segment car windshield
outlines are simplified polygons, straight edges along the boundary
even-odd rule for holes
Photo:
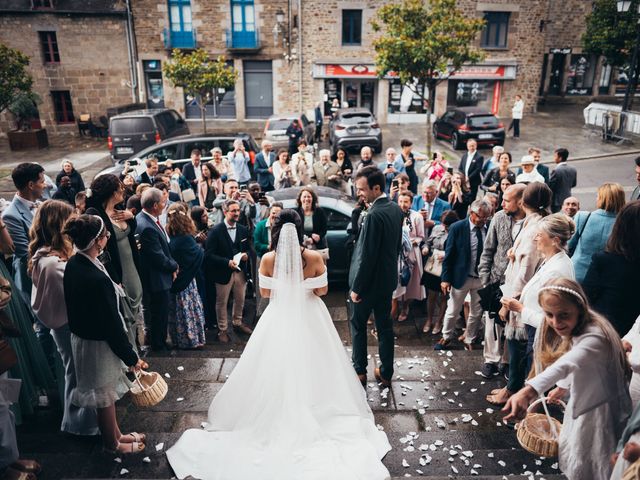
[[[491,115],[487,115],[485,116],[473,116],[469,117],[469,125],[472,127],[497,127],[499,122],[495,116]]]
[[[293,121],[289,119],[272,119],[274,120],[269,120],[269,125],[268,130],[286,130],[291,123]]]
[[[131,117],[129,118],[112,119],[110,131],[111,135],[122,134],[147,133],[155,131],[151,118],[145,117]]]
[[[373,120],[371,114],[361,113],[354,113],[350,114],[342,114],[341,119],[342,123],[351,125],[365,123],[371,123]]]

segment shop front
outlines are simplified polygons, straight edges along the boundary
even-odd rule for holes
[[[503,89],[503,82],[509,80],[516,80],[516,67],[515,63],[510,65],[484,65],[464,66],[448,79],[446,103],[447,108],[456,107],[477,107],[485,109],[495,114],[499,113]]]
[[[323,90],[324,116],[331,116],[338,108],[351,107],[357,107],[366,108],[376,115],[378,106],[377,98],[378,80],[374,64],[346,64],[318,63],[313,65],[313,78],[323,82]]]

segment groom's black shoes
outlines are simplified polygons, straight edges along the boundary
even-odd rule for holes
[[[240,325],[233,325],[233,328],[234,332],[238,333],[242,333],[247,335],[251,335],[254,331],[249,327],[243,324],[238,324]]]
[[[364,389],[365,388],[366,388],[367,379],[367,375],[365,374],[358,374],[358,378]]]
[[[391,386],[391,381],[390,379],[386,379],[382,377],[380,372],[380,368],[375,368],[374,373],[376,379],[378,383],[382,385],[382,387],[386,388],[390,388]]]

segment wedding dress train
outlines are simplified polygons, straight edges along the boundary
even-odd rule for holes
[[[385,433],[377,428],[367,400],[324,303],[312,290],[327,285],[326,272],[320,276],[303,280],[300,253],[292,224],[286,224],[281,231],[273,278],[260,275],[260,287],[272,289],[271,302],[260,319],[235,368],[211,404],[205,429],[188,429],[167,452],[167,457],[178,478],[182,479],[189,475],[202,480],[242,479],[281,480],[381,480],[389,478],[389,473],[381,460],[391,448]],[[289,251],[282,250],[282,244],[288,245]]]

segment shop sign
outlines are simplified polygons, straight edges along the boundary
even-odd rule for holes
[[[572,49],[570,48],[550,48],[549,51],[550,54],[570,54],[572,51]]]
[[[376,69],[375,65],[367,64],[314,64],[313,75],[316,78],[376,78]]]
[[[501,80],[515,79],[516,70],[516,66],[483,66],[464,66],[448,78],[453,79],[476,79],[480,80],[485,79],[503,79]]]

